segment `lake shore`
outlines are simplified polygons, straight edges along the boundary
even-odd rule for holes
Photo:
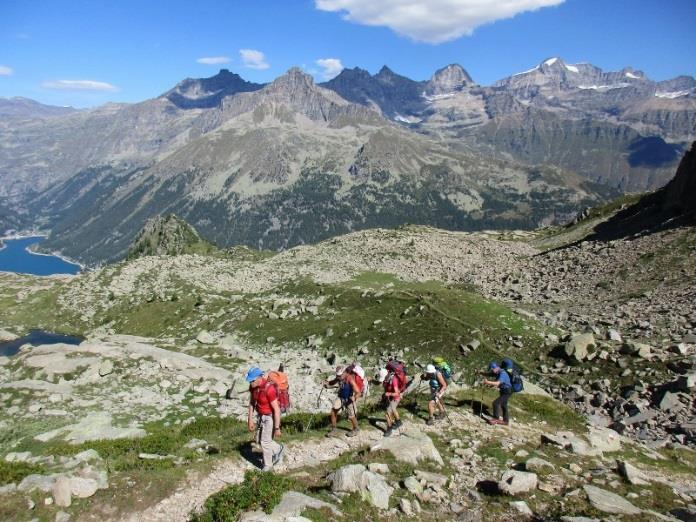
[[[14,241],[32,239],[37,239],[37,241],[24,247],[24,251],[28,254],[32,256],[52,257],[58,259],[64,263],[78,268],[77,273],[81,272],[86,269],[83,264],[64,255],[60,252],[43,252],[38,249],[39,243],[48,236],[44,233],[38,232],[24,232],[22,233],[10,234],[0,238],[0,252],[4,251],[7,247],[9,241]],[[13,273],[26,273],[13,270],[0,270],[0,271]],[[54,274],[32,274],[37,276],[56,275]],[[62,275],[77,275],[71,273],[61,274]]]

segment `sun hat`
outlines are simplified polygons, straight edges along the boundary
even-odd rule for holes
[[[381,368],[378,373],[377,377],[377,381],[380,383],[383,383],[386,378],[388,374],[388,372],[386,368]]]
[[[432,364],[428,364],[426,367],[426,373],[429,374],[434,374],[436,373],[436,369],[434,365]]]
[[[248,382],[252,382],[263,375],[264,372],[259,368],[257,367],[253,367],[248,370],[248,371],[246,375],[246,381]]]

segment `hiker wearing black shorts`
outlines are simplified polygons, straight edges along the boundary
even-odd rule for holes
[[[492,425],[509,425],[509,418],[508,401],[513,392],[510,378],[507,372],[502,370],[494,360],[489,365],[488,370],[496,376],[496,380],[484,380],[483,384],[499,388],[499,397],[493,403],[493,418],[489,419],[488,423]],[[503,419],[500,421],[501,411]]]

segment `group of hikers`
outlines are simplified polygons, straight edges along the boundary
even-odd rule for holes
[[[361,400],[366,397],[371,383],[382,388],[381,404],[384,408],[386,425],[384,437],[392,436],[402,425],[399,413],[399,406],[403,396],[413,390],[416,379],[408,377],[405,363],[392,359],[370,380],[358,363],[338,366],[333,377],[322,382],[324,388],[337,388],[337,394],[332,403],[329,416],[330,426],[327,437],[338,436],[337,424],[339,415],[343,412],[351,423],[351,429],[346,433],[346,437],[354,437],[359,433],[358,416],[358,406]],[[263,457],[263,470],[268,471],[281,462],[285,446],[277,441],[281,436],[281,416],[290,406],[288,379],[281,366],[278,371],[263,372],[259,367],[250,368],[246,375],[250,394],[247,421],[249,431],[256,431],[256,442],[261,446]],[[514,392],[521,391],[523,387],[521,375],[511,359],[504,358],[499,365],[495,360],[488,365],[489,379],[483,379],[482,384],[498,389],[499,395],[493,402],[493,416],[486,421],[493,425],[509,425],[508,401]],[[430,394],[426,424],[431,425],[438,419],[448,415],[443,400],[446,391],[453,378],[452,368],[442,357],[435,357],[425,368],[417,384],[427,383]]]

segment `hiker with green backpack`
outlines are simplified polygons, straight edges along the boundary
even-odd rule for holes
[[[445,376],[445,372],[441,368],[444,361],[439,358],[435,358],[433,362],[438,361],[439,365],[429,364],[426,367],[425,374],[420,378],[428,381],[430,389],[431,398],[428,404],[429,417],[425,424],[433,425],[436,419],[446,414],[445,408],[442,399],[445,391],[448,385],[448,380]],[[451,370],[449,374],[451,377]],[[436,412],[436,407],[438,411]]]

